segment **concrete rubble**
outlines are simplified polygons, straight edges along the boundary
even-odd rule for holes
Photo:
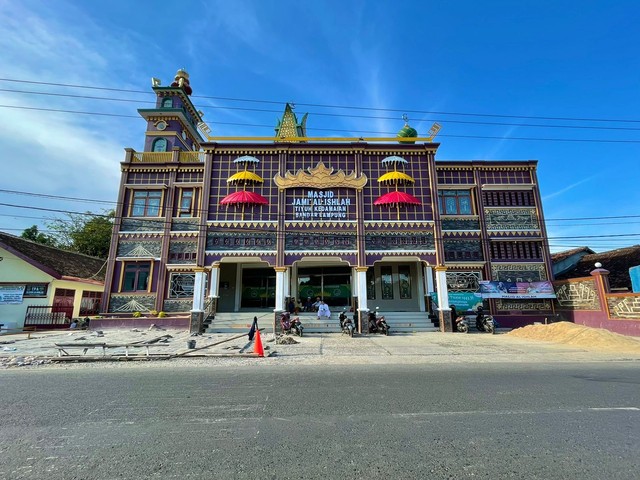
[[[60,331],[24,333],[0,336],[0,369],[23,368],[82,368],[103,365],[107,362],[112,366],[155,364],[160,360],[185,365],[257,365],[263,363],[310,365],[335,364],[367,364],[502,363],[609,361],[640,361],[640,351],[626,350],[599,350],[596,345],[587,346],[556,343],[545,337],[545,341],[500,333],[494,335],[472,332],[468,334],[431,332],[392,334],[388,337],[380,335],[356,335],[352,338],[338,333],[309,333],[302,337],[279,336],[274,340],[273,332],[263,328],[262,339],[265,349],[265,358],[258,358],[253,352],[253,344],[248,340],[246,332],[190,336],[189,331],[164,329],[153,326],[149,329],[118,329],[99,331]],[[630,341],[640,343],[640,339],[636,338]]]

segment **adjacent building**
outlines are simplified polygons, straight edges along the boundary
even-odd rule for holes
[[[163,86],[155,79],[156,108],[138,110],[146,125],[144,152],[126,149],[102,308],[104,314],[125,316],[135,312],[189,313],[195,326],[211,312],[281,311],[290,297],[303,301],[320,297],[332,307],[363,311],[376,307],[387,312],[422,312],[439,316],[443,330],[450,329],[449,302],[480,302],[480,282],[534,283],[553,280],[536,170],[537,161],[435,160],[439,145],[430,137],[422,138],[407,124],[394,139],[316,139],[306,136],[306,115],[300,120],[288,104],[272,138],[213,138],[190,98],[191,90],[188,74],[180,69],[171,85]],[[513,292],[483,302],[504,325],[518,326],[536,321],[552,312],[552,300],[535,294],[518,295]]]
[[[21,329],[25,327],[50,328],[68,327],[72,318],[96,315],[100,312],[106,266],[105,260],[44,245],[12,235],[0,232],[0,322],[5,330]]]

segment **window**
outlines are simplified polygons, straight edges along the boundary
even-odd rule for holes
[[[164,98],[162,101],[162,108],[172,108],[173,106],[173,99],[171,98]]]
[[[400,296],[401,299],[408,299],[412,298],[411,291],[412,290],[411,283],[410,266],[399,266],[398,269],[399,282]]]
[[[194,196],[194,189],[181,189],[180,194],[179,206],[178,217],[190,217],[194,216],[193,206]]]
[[[26,297],[47,297],[48,284],[27,284],[23,296]]]
[[[375,282],[375,278],[373,266],[367,270],[366,274],[367,290],[367,300],[376,300]]]
[[[152,148],[152,152],[166,152],[167,150],[167,140],[164,138],[158,138],[153,141]]]
[[[535,206],[533,191],[484,191],[482,194],[484,206],[496,207],[515,206],[519,207],[524,206]]]
[[[193,297],[195,278],[195,273],[171,273],[169,284],[169,298],[187,298]]]
[[[438,193],[438,198],[440,213],[446,215],[471,215],[473,214],[471,202],[471,194],[469,190],[440,190]]]
[[[83,291],[82,296],[79,315],[81,316],[86,315],[95,315],[100,312],[100,308],[102,296],[102,292]]]
[[[125,265],[123,282],[122,285],[122,291],[125,292],[148,291],[150,273],[151,269],[151,262],[141,262],[139,263],[130,263]]]
[[[131,215],[133,217],[156,217],[160,216],[160,208],[162,196],[162,192],[159,190],[143,191],[145,190],[135,190],[133,193],[133,197]]]
[[[381,288],[383,300],[394,299],[393,290],[393,284],[392,267],[390,266],[380,267]]]

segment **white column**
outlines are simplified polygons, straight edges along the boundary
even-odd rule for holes
[[[211,270],[211,275],[209,289],[209,297],[218,298],[219,296],[219,290],[220,268],[220,264],[213,264]]]
[[[291,297],[290,278],[290,269],[287,269],[284,273],[284,293],[285,297]]]
[[[285,295],[285,282],[284,284],[286,267],[276,267],[276,281],[275,304],[275,311],[284,311],[285,309],[284,301]]]
[[[446,267],[436,267],[436,282],[438,297],[438,302],[439,310],[448,310],[450,309],[448,301],[448,292],[446,280]]]
[[[367,267],[357,267],[357,281],[358,309],[360,312],[368,310],[367,299],[367,280],[366,275]]]
[[[204,311],[205,279],[205,273],[204,269],[195,271],[195,276],[193,296],[193,301],[192,312],[200,312]]]
[[[416,264],[417,284],[418,293],[419,307],[421,312],[426,312],[425,297],[425,286],[422,269],[421,270],[422,263]]]
[[[434,289],[432,267],[428,266],[425,266],[423,270],[424,280],[425,278],[425,283],[426,293],[429,294],[435,291]]]

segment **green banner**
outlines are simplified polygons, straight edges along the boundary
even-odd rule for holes
[[[448,292],[449,306],[454,305],[459,313],[469,310],[476,310],[478,306],[482,306],[483,300],[480,293],[460,292]],[[432,292],[431,297],[434,303],[438,306],[438,297],[436,292]]]

